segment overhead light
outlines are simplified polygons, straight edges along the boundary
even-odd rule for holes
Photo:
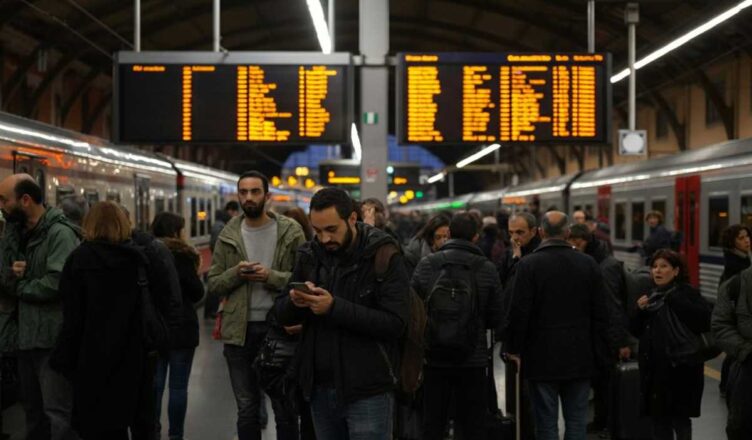
[[[445,177],[445,173],[443,171],[427,179],[427,183],[432,184],[437,182],[441,180]]]
[[[358,161],[360,161],[362,157],[362,148],[356,124],[352,122],[351,129],[351,141],[353,148],[354,158]]]
[[[471,163],[489,154],[494,151],[498,150],[502,146],[498,144],[493,144],[486,147],[474,154],[456,163],[456,168],[462,168]]]
[[[306,0],[309,11],[322,52],[326,54],[330,54],[332,45],[328,28],[320,0]]]
[[[639,69],[656,60],[687,43],[693,39],[710,30],[733,17],[746,8],[752,6],[752,0],[746,0],[740,3],[692,30],[670,42],[667,44],[635,62],[635,70]],[[611,77],[611,83],[616,83],[629,76],[630,72],[629,68],[626,68]]]

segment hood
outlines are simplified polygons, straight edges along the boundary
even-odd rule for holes
[[[316,255],[324,261],[331,261],[335,259],[342,261],[355,261],[373,256],[380,247],[387,244],[393,244],[399,249],[398,243],[392,236],[381,230],[361,222],[356,223],[357,234],[354,245],[345,253],[339,256],[335,256],[327,252],[315,236],[311,243],[311,248]]]
[[[55,208],[47,207],[45,212],[32,232],[34,238],[43,235],[44,235],[49,228],[56,224],[62,224],[72,229],[79,238],[82,236],[80,228],[69,220],[66,218],[61,209]],[[15,232],[21,234],[23,229],[22,226],[14,223],[6,223],[6,228]]]
[[[457,250],[474,254],[480,256],[485,256],[480,248],[475,244],[469,241],[461,239],[450,239],[438,250],[440,251]]]
[[[742,260],[745,262],[750,262],[750,255],[742,252],[737,249],[731,249],[723,248],[723,254],[725,259],[730,260],[736,259],[737,260]]]
[[[241,225],[245,218],[245,213],[230,219],[220,233],[219,238],[224,240],[233,242],[240,246],[243,246],[243,241],[241,231]],[[278,236],[280,239],[285,236],[296,223],[295,221],[287,217],[281,215],[277,215],[271,211],[267,211],[266,214],[272,219],[277,220]]]
[[[148,260],[144,254],[135,247],[133,242],[129,241],[121,243],[112,243],[100,241],[84,241],[74,252],[76,256],[75,261],[76,268],[83,269],[115,269],[132,264],[140,259],[144,264],[148,264]]]
[[[574,250],[573,246],[565,240],[561,239],[547,239],[540,244],[533,252],[538,252],[546,249],[553,248],[566,248]]]
[[[159,238],[171,252],[175,256],[183,256],[191,260],[197,268],[200,261],[198,252],[192,246],[181,239],[175,238]]]
[[[587,245],[585,249],[585,254],[589,255],[595,259],[599,264],[604,260],[610,256],[609,250],[607,244],[604,242],[595,238],[593,238]]]

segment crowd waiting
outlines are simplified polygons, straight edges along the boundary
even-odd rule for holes
[[[206,296],[218,299],[213,337],[221,341],[237,406],[238,440],[260,440],[265,423],[265,395],[270,399],[278,440],[419,440],[504,438],[517,429],[525,439],[559,440],[559,406],[565,421],[565,440],[585,439],[588,432],[607,438],[635,428],[647,416],[652,438],[686,440],[692,437],[691,418],[699,417],[704,384],[703,362],[725,351],[723,390],[729,406],[727,430],[728,439],[752,439],[752,276],[749,227],[736,224],[723,233],[726,265],[715,307],[691,285],[675,236],[664,224],[660,211],[646,215],[651,234],[638,250],[647,266],[629,271],[613,254],[606,227],[585,212],[529,211],[485,217],[479,212],[439,213],[426,220],[411,216],[391,217],[379,199],[355,202],[342,189],[324,188],[312,197],[308,214],[297,208],[278,215],[268,209],[269,183],[265,175],[249,170],[237,180],[238,200],[219,213],[212,234],[212,260],[206,289],[200,274],[201,257],[184,239],[185,219],[167,211],[155,216],[150,231],[134,231],[126,209],[112,202],[98,202],[87,208],[73,199],[54,209],[43,204],[41,189],[29,175],[13,175],[0,182],[0,204],[5,222],[0,248],[0,351],[16,354],[27,440],[159,439],[163,393],[168,390],[169,439],[183,439],[193,354],[200,340],[196,306]],[[496,362],[506,363],[507,408],[499,409],[493,370]],[[634,402],[618,391],[627,364],[635,366]],[[595,415],[588,421],[591,389]],[[634,406],[635,418],[627,421],[628,406]]]

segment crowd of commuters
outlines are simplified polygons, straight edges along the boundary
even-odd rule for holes
[[[6,224],[0,245],[0,350],[16,353],[27,439],[113,439],[158,440],[163,396],[167,390],[168,437],[183,440],[192,362],[200,340],[197,307],[203,300],[217,320],[213,337],[221,341],[237,408],[237,439],[260,440],[265,425],[265,397],[270,398],[278,440],[444,440],[451,424],[455,438],[480,439],[495,431],[490,419],[509,424],[498,412],[493,363],[504,361],[507,372],[507,410],[515,413],[522,438],[559,440],[559,404],[565,421],[565,439],[585,439],[587,431],[608,439],[623,403],[614,404],[612,393],[619,363],[639,364],[639,412],[651,419],[654,440],[692,439],[692,417],[699,417],[704,384],[702,355],[695,346],[712,335],[726,354],[722,391],[728,395],[728,439],[752,439],[752,276],[749,227],[733,224],[722,236],[726,264],[715,308],[690,284],[682,256],[676,250],[677,235],[664,226],[660,211],[646,214],[650,235],[640,247],[647,271],[629,271],[613,255],[607,227],[580,209],[571,215],[531,205],[527,211],[484,216],[479,211],[440,212],[425,220],[416,215],[391,218],[382,201],[368,198],[357,204],[343,189],[323,188],[312,196],[308,213],[298,207],[278,214],[268,208],[271,195],[267,176],[250,170],[237,181],[237,199],[216,212],[211,234],[212,264],[204,280],[200,254],[185,240],[185,218],[166,211],[155,216],[149,232],[133,230],[127,210],[116,203],[65,199],[57,209],[45,206],[40,186],[28,175],[13,175],[0,182],[0,206]],[[590,389],[594,395],[594,417],[588,421]],[[492,349],[501,342],[500,359]]]

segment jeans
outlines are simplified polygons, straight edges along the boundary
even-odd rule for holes
[[[590,380],[567,380],[565,381],[530,381],[531,401],[535,418],[536,434],[536,440],[559,440],[558,426],[559,400],[561,400],[562,408],[565,421],[565,431],[564,440],[584,440],[586,436],[587,417],[590,386]]]
[[[76,439],[79,437],[71,430],[72,400],[73,391],[72,385],[69,381],[50,367],[48,362],[52,350],[44,349],[34,349],[18,351],[18,367],[22,405],[25,413],[27,433],[25,437],[29,440],[61,440]]]
[[[347,404],[343,407],[338,406],[335,389],[326,387],[316,387],[311,398],[311,412],[317,440],[391,440],[394,398],[392,393],[385,393],[366,398]]]
[[[262,391],[259,385],[257,374],[252,365],[261,347],[267,331],[267,325],[262,322],[249,322],[246,331],[245,345],[241,347],[228,344],[224,345],[224,355],[227,361],[231,383],[238,408],[238,417],[237,424],[238,440],[261,440],[260,406],[262,401],[261,396]],[[292,406],[283,400],[271,399],[272,407],[274,414],[278,440],[295,440],[298,436],[298,424],[297,415]]]
[[[670,418],[652,417],[653,425],[653,440],[691,440],[692,436],[691,421],[689,417],[677,417]]]
[[[161,419],[162,400],[167,378],[169,368],[169,388],[168,409],[169,429],[168,433],[170,440],[182,440],[184,433],[184,424],[187,407],[188,395],[187,390],[195,348],[170,350],[166,356],[162,355],[157,362],[157,369],[155,378],[156,410],[156,419],[157,433],[161,430],[160,417]]]
[[[424,371],[423,396],[424,415],[423,420],[423,440],[442,440],[444,437],[450,403],[454,402],[455,410],[455,427],[462,433],[462,437],[466,439],[480,439],[485,437],[485,419],[487,412],[488,401],[485,397],[487,392],[487,376],[485,367],[473,368],[434,368],[426,367]]]

